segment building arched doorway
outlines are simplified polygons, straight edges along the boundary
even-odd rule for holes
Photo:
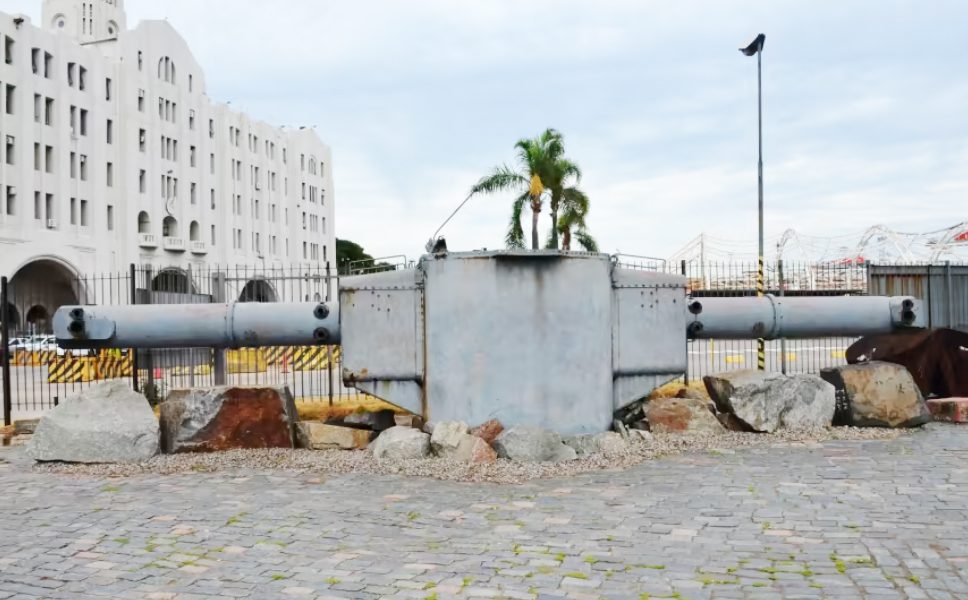
[[[158,292],[184,294],[191,294],[195,292],[194,286],[187,272],[176,268],[169,268],[161,271],[152,279],[151,288],[151,292]]]
[[[10,280],[8,292],[10,304],[7,308],[7,317],[17,319],[9,321],[11,336],[23,334],[48,334],[52,332],[51,326],[52,316],[60,306],[81,304],[82,287],[74,271],[67,264],[52,258],[41,258],[29,262],[19,269]]]
[[[271,285],[265,280],[258,279],[247,282],[242,291],[239,297],[239,302],[246,302],[269,303],[277,301],[277,294]]]

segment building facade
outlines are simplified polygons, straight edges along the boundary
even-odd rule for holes
[[[39,24],[25,16],[0,13],[0,272],[11,279],[11,288],[22,295],[30,283],[87,273],[125,271],[130,263],[183,271],[219,264],[272,268],[299,264],[318,265],[335,258],[334,211],[331,150],[309,129],[274,128],[207,97],[205,74],[183,39],[167,21],[144,21],[128,30],[123,0],[44,0]],[[77,290],[65,287],[63,296],[48,300],[37,312],[44,313],[61,303],[84,302]]]

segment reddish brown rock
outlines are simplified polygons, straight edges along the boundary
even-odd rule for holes
[[[470,430],[469,433],[472,435],[482,439],[488,444],[493,444],[495,440],[504,430],[504,425],[497,420],[490,420]]]
[[[650,401],[645,408],[645,413],[652,432],[663,433],[696,433],[707,432],[714,433],[724,431],[723,426],[707,406],[705,400],[689,398],[658,398]]]
[[[471,435],[467,435],[461,442],[452,457],[462,462],[473,464],[480,464],[491,463],[497,460],[497,453],[484,439]]]
[[[927,401],[928,408],[936,421],[940,421],[956,423],[968,423],[968,398],[947,398],[945,399],[932,399]]]
[[[294,424],[298,418],[292,396],[286,387],[214,387],[190,390],[175,390],[160,406],[161,418],[162,448],[165,453],[214,452],[235,449],[292,448]]]

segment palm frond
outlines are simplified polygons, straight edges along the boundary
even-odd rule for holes
[[[471,194],[488,194],[503,191],[511,190],[516,191],[529,185],[530,181],[520,173],[512,169],[506,165],[496,167],[493,173],[484,177],[476,184],[471,189]]]
[[[521,217],[525,204],[529,203],[530,199],[529,193],[525,192],[516,198],[512,206],[512,213],[507,234],[506,233],[505,242],[508,249],[520,249],[525,247],[524,232],[521,223]]]
[[[574,236],[579,245],[589,252],[598,252],[599,248],[595,239],[584,228],[580,228],[575,232]]]

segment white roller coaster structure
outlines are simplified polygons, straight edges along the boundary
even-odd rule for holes
[[[767,247],[776,249],[767,259],[777,259],[845,264],[878,263],[911,263],[968,262],[968,220],[946,228],[924,233],[904,233],[878,224],[861,233],[826,237],[805,235],[791,228],[780,236],[767,241]],[[685,245],[671,257],[669,261],[726,261],[755,259],[755,243],[729,240],[703,233]]]

